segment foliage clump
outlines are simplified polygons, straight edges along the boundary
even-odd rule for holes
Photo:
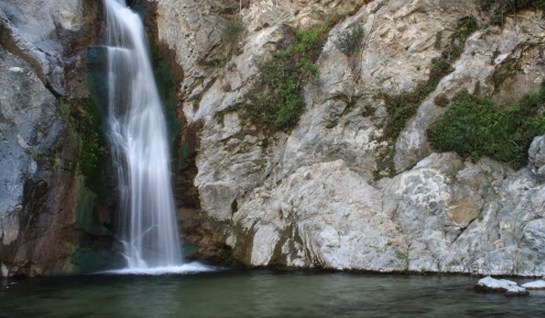
[[[525,96],[516,104],[499,107],[490,99],[473,97],[465,93],[458,94],[449,109],[430,126],[427,132],[429,141],[433,149],[440,152],[453,151],[464,157],[468,157],[474,161],[484,156],[506,163],[515,168],[519,168],[527,163],[527,152],[531,142],[534,137],[545,133],[545,118],[542,114],[545,110],[545,85],[542,86],[539,92]]]
[[[466,40],[471,34],[477,30],[477,23],[474,17],[470,16],[461,19],[452,39],[449,49],[442,53],[441,57],[434,59],[431,66],[429,78],[427,82],[423,82],[418,84],[414,91],[404,93],[397,95],[383,95],[388,115],[386,123],[385,134],[395,140],[404,128],[408,119],[414,116],[419,106],[422,102],[436,87],[439,83],[441,79],[453,71],[451,65],[459,58],[463,51]]]
[[[493,75],[492,80],[495,89],[499,88],[504,82],[510,78],[514,78],[518,74],[519,74],[521,70],[520,66],[515,59],[509,59],[502,63],[499,69],[497,69]]]
[[[271,58],[258,65],[259,73],[259,78],[247,96],[247,101],[241,111],[242,118],[251,122],[259,128],[268,131],[288,131],[296,125],[305,107],[302,90],[306,84],[317,78],[318,70],[314,63],[320,54],[327,35],[327,29],[323,27],[318,27],[305,30],[293,29],[287,26],[284,28],[285,34],[284,42],[280,43],[281,48],[274,52]]]
[[[406,125],[407,121],[415,115],[419,106],[428,95],[435,90],[441,79],[453,71],[452,65],[461,55],[464,49],[467,38],[479,28],[475,19],[472,15],[459,20],[458,26],[451,39],[448,49],[444,51],[440,57],[432,60],[429,77],[426,82],[420,82],[413,91],[403,93],[396,95],[383,94],[383,97],[388,115],[385,123],[384,132],[384,139],[392,142],[396,140]],[[395,173],[395,166],[393,162],[395,152],[392,146],[379,160],[380,169],[386,169],[392,177]]]
[[[541,10],[545,10],[545,0],[476,0],[481,9],[490,12],[490,22],[495,25],[503,25],[505,21],[505,17],[508,15],[513,14],[519,11],[528,9]]]
[[[364,29],[361,23],[353,24],[347,29],[340,34],[338,38],[335,42],[336,47],[343,53],[346,55],[350,55],[351,53],[356,52],[359,48],[363,39],[364,33]]]
[[[228,20],[225,24],[222,31],[223,39],[224,42],[229,43],[236,41],[242,34],[245,30],[245,26],[240,18],[233,18],[235,19]]]

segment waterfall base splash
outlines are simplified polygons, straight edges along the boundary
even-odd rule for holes
[[[183,274],[189,274],[205,272],[211,272],[218,271],[218,268],[206,265],[196,262],[192,262],[176,266],[163,266],[148,268],[140,267],[142,268],[126,268],[115,270],[104,271],[97,273],[100,274],[125,275],[160,275]]]

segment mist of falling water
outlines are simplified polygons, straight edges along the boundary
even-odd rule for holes
[[[108,63],[108,125],[113,157],[118,175],[122,216],[119,235],[124,245],[124,251],[128,269],[141,269],[181,265],[182,261],[170,175],[169,150],[166,123],[152,70],[142,21],[139,16],[130,10],[123,0],[104,0],[107,18],[107,35],[106,44]]]

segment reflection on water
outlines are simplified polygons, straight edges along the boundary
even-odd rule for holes
[[[536,317],[545,315],[545,292],[533,292],[530,297],[508,298],[500,294],[484,294],[473,292],[472,287],[479,278],[462,276],[375,275],[361,274],[307,272],[243,271],[221,271],[223,272],[160,276],[113,276],[99,275],[72,277],[57,277],[2,281],[0,296],[0,317],[238,317],[444,317],[448,315],[455,317],[510,317],[515,316]]]

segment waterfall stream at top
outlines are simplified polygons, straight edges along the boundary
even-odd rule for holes
[[[104,0],[107,18],[106,36],[108,95],[107,123],[109,139],[112,146],[112,154],[117,174],[120,197],[121,218],[119,237],[124,246],[124,253],[127,263],[127,270],[135,271],[178,266],[182,264],[175,206],[172,191],[170,168],[170,157],[166,122],[151,66],[143,25],[139,16],[128,8],[124,0]]]

